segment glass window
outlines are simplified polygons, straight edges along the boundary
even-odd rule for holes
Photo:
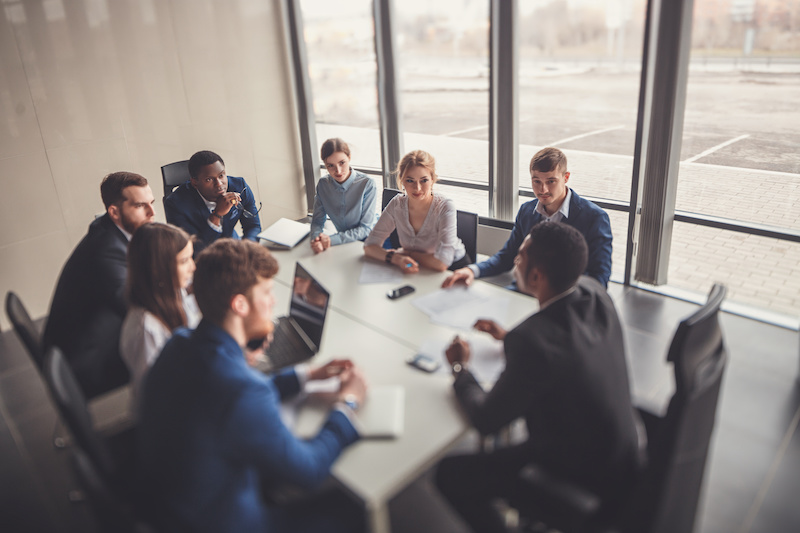
[[[772,1],[736,0],[725,2],[714,0],[695,0],[693,30],[676,208],[680,210],[793,229],[800,230],[800,160],[797,148],[800,144],[800,44],[796,29],[800,23],[800,0]],[[774,310],[797,313],[798,301],[791,307],[785,293],[769,295],[760,287],[786,285],[798,278],[797,244],[706,228],[682,229],[674,236],[669,269],[669,284],[689,285],[698,276],[685,271],[692,264],[699,266],[698,259],[683,265],[682,248],[700,242],[714,247],[714,254],[703,244],[697,251],[707,255],[705,268],[721,278],[731,277],[731,298]],[[687,243],[680,240],[696,233],[698,238]],[[693,287],[706,292],[707,287]]]
[[[728,299],[741,303],[796,317],[800,306],[800,243],[786,241],[684,223],[674,223],[668,275],[669,285],[701,293],[707,293],[715,282],[723,283],[729,288]]]
[[[554,146],[563,150],[567,156],[571,184],[579,195],[629,201],[641,71],[646,0],[577,0],[563,1],[519,0],[519,125],[520,147],[519,183],[521,188],[530,190],[529,161],[541,147]]]
[[[381,169],[381,156],[377,99],[376,66],[372,2],[368,0],[351,0],[347,2],[330,2],[326,0],[301,0],[307,57],[317,124],[316,130],[317,140],[320,146],[327,138],[340,137],[351,146],[351,161],[354,166]]]
[[[396,41],[401,97],[404,151],[420,149],[430,152],[436,159],[439,177],[488,185],[489,39],[489,0],[406,0],[396,6]],[[483,208],[474,210],[485,213],[488,209],[488,192],[474,189],[464,189],[459,192],[472,200],[463,203],[454,197],[458,208],[473,210],[472,204],[482,204]]]

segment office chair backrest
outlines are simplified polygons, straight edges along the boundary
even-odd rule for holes
[[[459,238],[463,242],[470,263],[476,262],[477,252],[477,238],[478,214],[465,211],[457,210],[457,234]]]
[[[78,383],[61,351],[58,347],[54,346],[47,349],[44,361],[44,374],[50,393],[62,419],[80,448],[85,452],[97,467],[100,473],[108,480],[113,479],[116,474],[116,468],[110,452],[105,443],[95,431],[85,398]]]
[[[44,358],[43,356],[42,337],[20,299],[13,291],[8,291],[6,299],[6,313],[13,326],[16,333],[29,353],[29,355],[40,372],[42,371]]]
[[[177,185],[178,186],[189,180],[190,176],[188,168],[188,160],[178,161],[161,167],[162,179],[164,194],[164,198],[168,197]]]
[[[382,211],[386,208],[389,203],[396,195],[401,194],[402,191],[396,189],[390,188],[384,188],[382,195]],[[400,248],[399,237],[395,229],[387,240],[390,242],[391,248]]]
[[[668,358],[675,366],[676,391],[670,402],[667,413],[648,444],[649,464],[645,486],[643,492],[647,501],[637,511],[640,522],[632,529],[654,533],[679,533],[693,530],[709,445],[715,421],[717,403],[727,356],[718,319],[719,310],[727,289],[721,285],[714,285],[706,304],[679,324],[669,350]]]
[[[85,451],[78,446],[73,446],[72,451],[72,463],[80,485],[86,496],[102,531],[111,531],[123,533],[137,533],[154,532],[153,528],[136,516],[135,507],[129,497],[122,494],[109,483],[100,472],[97,466]]]

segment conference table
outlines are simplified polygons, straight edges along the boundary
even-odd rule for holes
[[[459,408],[452,390],[452,377],[447,373],[426,373],[405,363],[425,343],[445,343],[464,331],[435,323],[414,304],[414,300],[439,290],[448,273],[423,270],[416,274],[406,274],[401,282],[359,283],[361,270],[370,259],[363,257],[363,243],[357,242],[335,246],[318,255],[314,255],[307,242],[303,241],[290,251],[272,251],[281,268],[275,278],[276,315],[287,313],[296,262],[300,262],[331,294],[320,350],[310,363],[319,365],[333,358],[348,357],[363,370],[369,386],[400,385],[405,389],[404,430],[399,437],[391,439],[364,439],[345,450],[332,469],[332,476],[352,495],[364,502],[372,532],[381,533],[390,531],[388,503],[397,494],[439,461],[471,428]],[[661,402],[669,390],[669,368],[628,354],[634,404]],[[508,330],[539,309],[537,299],[477,279],[469,289],[483,297],[503,301],[505,311],[501,325]],[[386,292],[406,283],[412,285],[416,292],[395,300],[387,299]]]

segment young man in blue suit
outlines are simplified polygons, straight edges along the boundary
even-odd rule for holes
[[[584,199],[567,186],[570,174],[567,170],[567,160],[565,154],[557,148],[547,147],[536,153],[530,163],[532,187],[537,199],[523,204],[520,208],[509,238],[501,250],[485,261],[456,270],[443,283],[444,288],[460,282],[468,285],[476,278],[499,275],[512,269],[515,257],[524,239],[533,226],[543,222],[562,222],[575,228],[583,235],[588,245],[589,255],[585,275],[592,277],[606,287],[610,278],[612,261],[612,234],[608,215],[599,207],[590,201]]]
[[[537,298],[541,309],[508,332],[490,320],[479,320],[474,327],[503,341],[506,367],[490,391],[486,392],[470,371],[470,345],[457,337],[445,353],[453,369],[455,395],[470,422],[483,434],[493,434],[520,417],[525,418],[528,437],[524,442],[486,453],[448,457],[440,463],[437,473],[437,487],[477,533],[506,532],[504,523],[492,504],[495,499],[533,498],[517,480],[521,470],[529,465],[564,480],[577,484],[602,498],[605,505],[612,506],[629,492],[641,463],[639,423],[631,402],[621,323],[609,295],[596,280],[580,274],[585,271],[589,251],[580,232],[564,223],[537,224],[522,244],[514,262],[514,276],[521,291]]]
[[[127,383],[129,374],[119,354],[119,341],[122,324],[127,311],[124,290],[127,273],[127,247],[133,233],[142,225],[154,220],[154,198],[146,177],[130,172],[116,172],[104,177],[99,190],[107,213],[91,222],[87,234],[77,246],[64,266],[54,293],[44,333],[44,347],[58,346],[68,360],[85,395],[91,398]]]
[[[203,319],[195,330],[179,329],[167,343],[144,382],[138,430],[138,490],[144,509],[161,531],[201,532],[342,531],[342,520],[319,500],[282,507],[266,503],[263,493],[287,486],[312,489],[329,477],[330,468],[343,449],[360,438],[350,418],[363,400],[367,389],[362,374],[348,360],[339,360],[311,369],[299,367],[268,377],[248,366],[244,350],[250,340],[269,338],[272,331],[273,279],[279,265],[266,249],[249,241],[221,239],[206,248],[197,258],[193,287]],[[338,374],[341,380],[339,399],[316,438],[300,441],[283,424],[280,415],[280,402],[298,393],[306,380],[322,379]],[[350,514],[358,524],[361,517]]]
[[[234,231],[237,223],[241,224],[243,238],[257,242],[257,236],[261,231],[259,212],[253,192],[243,178],[227,176],[224,162],[218,154],[210,151],[199,151],[190,158],[188,165],[190,180],[180,186],[165,199],[165,213],[167,222],[179,226],[189,233],[198,237],[203,244],[195,249],[198,251],[220,238],[227,237],[238,239],[239,235]]]

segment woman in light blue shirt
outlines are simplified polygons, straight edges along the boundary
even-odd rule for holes
[[[342,139],[334,138],[324,141],[321,150],[321,157],[329,173],[318,182],[311,226],[311,248],[316,253],[320,253],[331,246],[356,241],[363,241],[370,233],[376,221],[376,187],[373,180],[364,174],[355,170],[350,167],[350,148]],[[322,231],[328,217],[338,232],[332,235],[327,235]]]

